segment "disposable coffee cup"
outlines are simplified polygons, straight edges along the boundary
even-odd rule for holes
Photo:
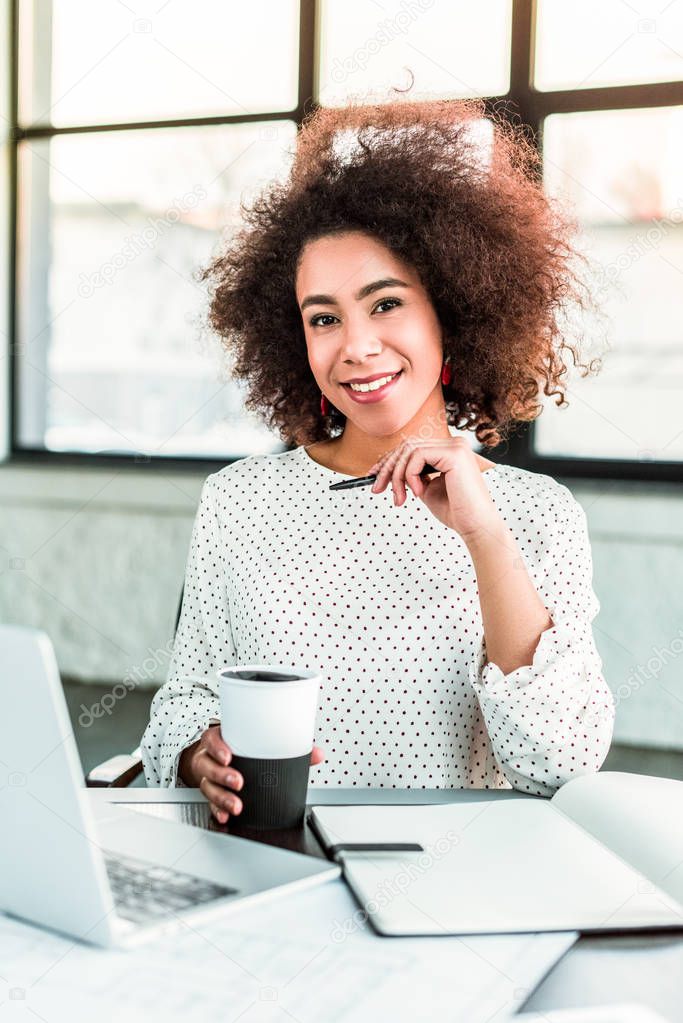
[[[235,821],[259,830],[295,827],[303,822],[321,676],[317,670],[269,665],[236,665],[223,668],[217,672],[221,707],[221,736],[233,753],[230,766],[242,774],[245,782],[238,795],[244,807]]]

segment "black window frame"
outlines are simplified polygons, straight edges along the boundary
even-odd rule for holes
[[[319,11],[317,0],[300,0],[298,58],[298,105],[292,110],[242,115],[224,115],[62,127],[44,126],[18,127],[19,34],[19,0],[11,0],[10,21],[10,101],[11,123],[7,138],[10,151],[9,198],[9,324],[10,376],[9,399],[9,453],[4,465],[132,468],[142,466],[153,469],[212,472],[250,453],[220,459],[197,456],[158,456],[130,453],[93,454],[86,452],[59,452],[18,445],[18,364],[16,275],[18,151],[20,141],[89,132],[249,123],[278,120],[293,120],[299,130],[304,118],[318,106],[313,98]],[[485,98],[486,112],[497,112],[522,127],[532,144],[540,145],[543,120],[551,114],[603,110],[616,110],[683,105],[683,81],[584,88],[574,90],[540,91],[533,88],[536,11],[536,0],[512,0],[510,71],[509,93]],[[567,478],[627,480],[654,482],[683,482],[683,461],[632,460],[539,455],[534,448],[534,422],[517,426],[507,443],[485,451],[495,461],[506,461],[532,471]],[[282,445],[281,450],[290,450],[294,445]]]

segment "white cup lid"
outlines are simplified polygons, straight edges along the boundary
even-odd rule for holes
[[[235,754],[257,758],[274,758],[300,756],[312,750],[321,678],[319,671],[287,665],[267,664],[239,664],[225,666],[216,673],[219,683],[221,710],[221,735]],[[272,677],[258,678],[259,674]]]
[[[305,668],[272,666],[266,665],[237,665],[222,668],[216,673],[219,680],[224,680],[233,685],[242,685],[250,687],[256,683],[259,687],[306,686],[310,685],[312,681],[319,679],[319,672]]]

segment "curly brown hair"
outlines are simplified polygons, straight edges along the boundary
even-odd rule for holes
[[[572,244],[577,223],[544,193],[538,153],[519,127],[486,109],[482,99],[403,101],[316,109],[303,121],[288,177],[270,184],[249,207],[241,205],[244,223],[219,255],[197,273],[199,282],[210,281],[209,327],[219,335],[232,362],[231,377],[247,382],[245,408],[258,414],[289,444],[307,444],[340,435],[347,418],[337,409],[322,417],[319,390],[309,365],[302,318],[295,295],[297,267],[306,242],[354,230],[366,232],[415,269],[432,302],[443,330],[443,355],[453,366],[452,383],[443,390],[448,425],[474,431],[479,443],[490,448],[506,440],[514,424],[536,418],[544,407],[537,401],[541,382],[545,396],[558,395],[557,406],[567,405],[562,379],[567,370],[563,356],[568,351],[585,375],[599,369],[600,359],[582,365],[578,348],[562,339],[561,316],[572,305],[593,309],[591,294],[573,264],[588,261]],[[481,124],[490,126],[490,141],[482,147]],[[353,145],[339,145],[345,136]]]

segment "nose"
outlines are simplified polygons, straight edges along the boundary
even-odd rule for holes
[[[340,333],[340,361],[348,361],[361,364],[366,361],[367,357],[378,353],[382,350],[382,345],[373,328],[373,324],[365,317],[348,317]]]

